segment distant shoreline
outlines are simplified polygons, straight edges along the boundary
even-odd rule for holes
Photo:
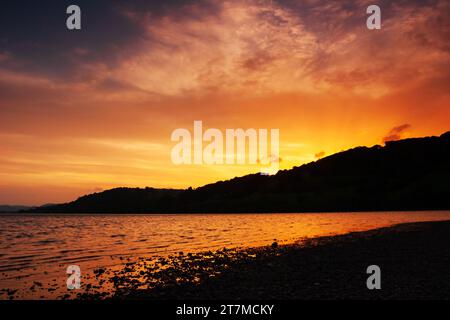
[[[64,216],[74,215],[72,216],[81,215],[152,215],[243,215],[266,214],[328,214],[326,213],[332,214],[339,213],[343,214],[348,213],[387,213],[391,212],[395,213],[404,212],[412,213],[429,212],[443,212],[450,211],[450,209],[441,209],[407,210],[399,210],[377,210],[369,211],[371,210],[347,211],[326,211],[292,212],[202,212],[182,213],[184,212],[176,213],[154,213],[150,212],[120,213],[88,212],[80,212],[76,213],[68,212],[0,212],[0,215],[19,215],[28,216],[51,215],[58,215]]]

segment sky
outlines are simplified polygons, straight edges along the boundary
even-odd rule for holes
[[[287,169],[357,146],[382,144],[389,140],[442,134],[450,129],[450,2],[445,0],[427,1],[265,0],[216,1],[212,0],[178,1],[76,1],[41,1],[3,0],[0,13],[0,204],[34,205],[71,201],[84,194],[121,186],[130,187],[193,188],[209,183],[260,171],[257,165],[175,165],[171,160],[171,133],[180,127],[193,131],[194,120],[202,121],[205,128],[280,129],[280,168]],[[82,30],[71,31],[66,28],[66,7],[77,4],[82,12]],[[381,8],[382,30],[368,30],[366,7],[375,3]]]

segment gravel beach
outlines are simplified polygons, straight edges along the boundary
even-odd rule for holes
[[[450,287],[450,221],[436,222],[409,223],[363,232],[358,232],[342,235],[302,240],[294,244],[280,246],[275,241],[271,246],[245,249],[228,249],[192,254],[182,252],[169,258],[151,259],[141,259],[137,262],[128,263],[118,271],[96,270],[95,275],[101,283],[111,283],[113,295],[97,291],[95,287],[89,288],[86,293],[78,294],[78,299],[97,299],[101,298],[165,300],[170,299],[298,299],[302,300],[357,299],[450,299]],[[381,290],[367,290],[366,281],[369,276],[366,272],[369,265],[378,265],[381,269]]]

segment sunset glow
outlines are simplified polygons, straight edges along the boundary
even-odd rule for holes
[[[13,25],[0,30],[0,203],[32,205],[69,201],[81,195],[119,186],[181,188],[194,187],[259,171],[258,165],[174,165],[171,160],[171,133],[178,128],[192,129],[193,121],[200,120],[205,128],[215,128],[224,131],[228,128],[276,128],[280,130],[280,169],[288,169],[352,147],[383,144],[384,140],[435,135],[448,131],[450,122],[450,22],[448,1],[410,1],[394,4],[383,0],[383,29],[369,31],[365,25],[367,1],[225,1],[203,0],[161,5],[147,3],[86,6],[85,27],[77,33],[64,29],[64,8],[62,17],[39,16],[39,7],[29,12],[1,12],[1,20]]]

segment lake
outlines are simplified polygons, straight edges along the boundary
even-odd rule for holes
[[[6,289],[17,290],[16,297],[29,299],[52,298],[64,293],[67,276],[66,269],[69,265],[79,265],[83,274],[92,273],[93,269],[101,267],[114,268],[141,257],[156,257],[167,256],[181,251],[185,253],[236,247],[264,246],[269,245],[276,241],[281,244],[312,237],[341,234],[353,231],[362,231],[407,222],[450,220],[450,211],[429,211],[421,212],[335,213],[261,214],[189,214],[159,215],[131,214],[127,215],[99,214],[80,215],[72,214],[42,214],[38,215],[8,214],[0,214],[0,299],[8,298]],[[29,291],[33,285],[41,290]]]

